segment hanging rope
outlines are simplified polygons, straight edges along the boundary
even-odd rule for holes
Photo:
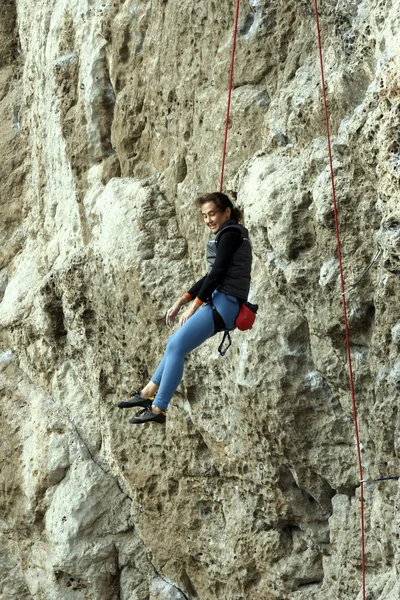
[[[228,99],[226,115],[226,119],[224,140],[222,162],[220,181],[220,192],[222,192],[223,186],[226,153],[228,133],[231,102],[231,98],[233,83],[233,79],[235,56],[236,43],[237,37],[238,23],[240,0],[237,0],[236,7],[236,11],[234,27],[232,50],[230,73],[229,87],[228,92]]]
[[[339,265],[343,307],[349,375],[357,450],[357,454],[360,482],[361,528],[362,586],[362,599],[366,600],[365,571],[365,526],[364,503],[364,483],[362,463],[355,390],[351,354],[351,349],[348,318],[347,315],[347,306],[345,296],[346,291],[344,279],[338,216],[335,180],[334,175],[332,150],[327,101],[320,25],[319,18],[318,0],[314,0],[318,41],[323,99],[326,125],[333,203],[338,256]],[[237,35],[240,0],[237,0],[233,39],[228,96],[221,172],[220,183],[220,192],[222,192],[223,186],[230,113],[236,45]],[[383,478],[379,480],[385,480],[390,478]]]
[[[345,294],[345,286],[341,253],[341,246],[339,228],[339,221],[337,207],[336,191],[334,173],[328,109],[326,92],[325,79],[320,26],[319,17],[318,0],[314,0],[315,5],[316,23],[317,30],[321,75],[321,80],[327,136],[333,201],[338,257],[339,262],[343,309],[346,338],[347,354],[354,423],[357,448],[358,468],[359,466],[361,517],[361,547],[362,569],[362,599],[366,600],[365,573],[365,527],[364,504],[364,483],[357,412],[351,355],[351,350],[347,309]]]

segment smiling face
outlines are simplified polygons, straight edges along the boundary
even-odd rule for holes
[[[215,234],[217,233],[223,224],[231,218],[231,208],[229,207],[223,211],[219,209],[215,202],[211,201],[207,202],[201,206],[201,211],[203,216],[204,224]]]

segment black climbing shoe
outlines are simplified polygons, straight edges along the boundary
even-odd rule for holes
[[[152,400],[144,397],[140,395],[140,390],[135,390],[137,391],[133,392],[130,398],[126,400],[122,401],[117,404],[118,407],[123,409],[125,408],[140,407],[147,408],[151,406]]]
[[[129,423],[134,424],[141,424],[153,421],[159,423],[165,423],[166,419],[165,415],[163,413],[157,414],[153,413],[150,407],[147,407],[140,411],[133,417],[129,419]]]

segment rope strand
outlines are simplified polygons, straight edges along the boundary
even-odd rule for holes
[[[359,432],[353,373],[351,355],[351,349],[345,292],[345,287],[342,258],[341,253],[341,246],[335,182],[333,165],[333,161],[328,108],[325,82],[325,78],[320,25],[319,18],[318,0],[314,0],[315,8],[319,53],[324,108],[328,146],[334,213],[337,246],[341,285],[343,310],[346,338],[347,355],[349,370],[349,375],[352,403],[356,442],[357,446],[357,454],[360,477],[361,528],[361,547],[362,569],[362,599],[366,600],[365,575],[365,528],[364,505],[364,484]]]
[[[220,181],[220,187],[219,191],[222,192],[223,186],[226,153],[229,124],[230,111],[231,103],[231,97],[233,85],[233,76],[234,70],[235,54],[237,35],[238,23],[240,0],[237,0],[236,7],[236,11],[234,27],[233,40],[231,61],[230,76],[228,94],[228,99],[226,115],[226,119],[223,150],[222,163]]]

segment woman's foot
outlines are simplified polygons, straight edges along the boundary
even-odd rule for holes
[[[143,393],[138,390],[132,393],[130,398],[126,400],[122,401],[117,404],[118,407],[123,409],[127,408],[138,407],[149,408],[152,404],[153,398],[146,397]]]
[[[129,423],[134,424],[142,424],[148,422],[165,423],[166,419],[166,415],[164,411],[155,406],[145,408],[137,413],[133,418],[129,419]]]
[[[160,387],[151,381],[149,381],[146,385],[141,391],[141,395],[147,398],[151,398],[155,396],[159,388]]]

